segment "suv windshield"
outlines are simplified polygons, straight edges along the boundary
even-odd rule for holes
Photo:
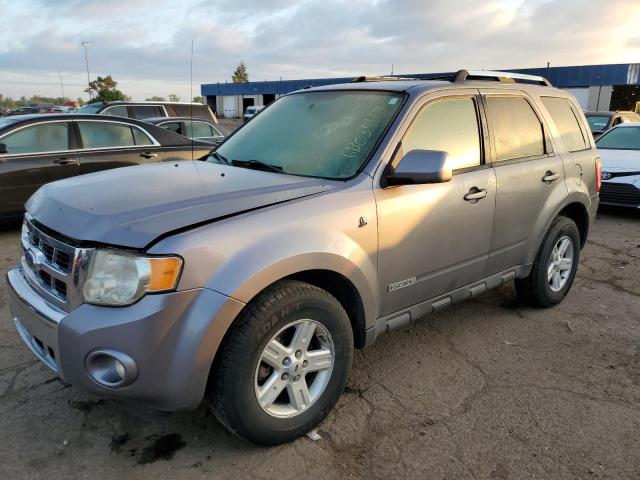
[[[284,173],[305,176],[339,179],[350,178],[356,174],[402,106],[403,95],[398,93],[367,91],[321,91],[295,94],[281,98],[247,124],[218,148],[217,154],[229,162],[258,162],[281,168]],[[217,161],[215,156],[211,156],[210,161]]]
[[[640,126],[636,127],[629,127],[625,126],[612,129],[602,136],[596,141],[597,148],[604,149],[617,149],[640,150]]]
[[[586,117],[591,131],[600,131],[605,130],[608,124],[610,118],[611,117],[607,116],[587,115]]]
[[[89,114],[95,114],[101,108],[103,104],[101,102],[97,102],[95,103],[91,103],[86,105],[82,107],[78,110],[78,113]]]

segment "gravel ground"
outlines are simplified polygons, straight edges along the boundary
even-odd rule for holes
[[[76,478],[154,479],[159,478],[279,478],[404,478],[491,479],[640,478],[640,211],[606,210],[600,213],[584,252],[576,282],[564,304],[546,311],[519,306],[512,286],[507,286],[379,339],[375,345],[357,353],[347,389],[335,409],[319,427],[320,441],[302,438],[290,444],[270,449],[251,446],[228,434],[203,407],[194,412],[163,414],[116,402],[98,399],[57,380],[23,345],[14,328],[7,307],[6,282],[0,283],[0,479],[45,478],[49,480]],[[0,274],[19,260],[17,228],[0,231]]]

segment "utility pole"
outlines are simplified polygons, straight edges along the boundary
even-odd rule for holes
[[[84,47],[85,51],[85,60],[87,73],[88,91],[89,97],[89,101],[93,100],[92,99],[92,93],[90,89],[90,73],[89,69],[88,52],[88,47],[92,45],[89,42],[83,41],[81,45]]]
[[[64,101],[64,91],[63,80],[63,76],[62,72],[59,72],[60,79],[61,93],[61,103],[65,102]]]

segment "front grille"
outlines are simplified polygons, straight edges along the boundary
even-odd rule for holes
[[[606,204],[632,206],[636,207],[640,206],[640,189],[631,184],[608,182],[603,182],[601,187],[600,196],[600,202]]]
[[[89,256],[90,249],[77,248],[56,237],[54,233],[46,233],[35,225],[31,218],[27,215],[23,226],[22,239],[23,254],[22,259],[22,265],[26,278],[31,285],[45,299],[67,311],[82,303],[81,289]]]
[[[65,273],[69,272],[71,265],[71,256],[70,251],[75,250],[69,245],[70,252],[60,248],[55,248],[43,233],[34,227],[31,223],[27,223],[29,230],[29,240],[32,246],[39,249],[44,255],[47,260],[50,264],[55,266]]]

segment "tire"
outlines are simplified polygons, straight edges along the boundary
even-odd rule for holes
[[[576,225],[570,218],[560,216],[555,219],[544,238],[534,260],[531,272],[528,277],[515,280],[515,285],[518,296],[523,302],[534,307],[547,308],[559,304],[565,298],[573,283],[577,270],[580,254],[580,235]],[[564,238],[570,241],[564,254],[570,249],[572,250],[572,260],[571,267],[567,269],[567,264],[563,262],[566,257],[555,256],[565,246]],[[558,245],[560,246],[559,250],[553,250]],[[559,274],[562,280],[557,280]],[[565,270],[558,270],[565,267]],[[552,266],[552,256],[554,261]]]
[[[349,318],[340,303],[329,293],[317,287],[299,281],[281,281],[266,289],[243,310],[224,342],[212,372],[213,390],[210,395],[213,412],[223,425],[239,437],[261,445],[275,445],[291,441],[306,433],[321,421],[333,407],[344,390],[352,362],[354,346],[353,334]],[[258,396],[267,391],[263,396],[265,407],[259,403]],[[333,355],[330,368],[327,354],[331,350]],[[313,331],[310,344],[306,332]],[[311,372],[304,369],[321,368],[325,369]],[[307,394],[303,395],[304,388],[302,382],[307,386]],[[308,348],[300,347],[307,340]],[[305,353],[297,356],[304,349]]]

